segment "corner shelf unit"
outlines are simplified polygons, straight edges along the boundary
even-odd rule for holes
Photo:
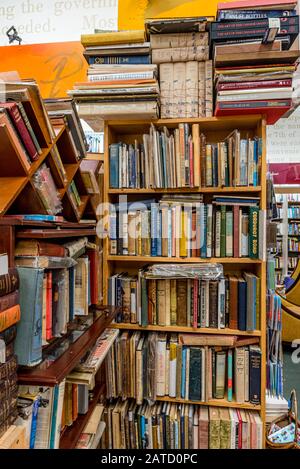
[[[260,197],[260,209],[265,211],[267,194],[266,185],[266,122],[264,116],[256,115],[218,118],[188,119],[166,119],[154,121],[106,121],[105,126],[104,183],[104,202],[108,204],[118,202],[118,195],[128,195],[128,201],[141,200],[146,194],[157,195],[166,193],[173,194],[191,194],[202,193],[204,201],[212,201],[212,194],[237,195],[248,196],[255,195]],[[235,129],[240,129],[241,135],[256,136],[261,137],[263,142],[263,151],[260,177],[261,185],[257,187],[210,187],[171,189],[110,189],[109,184],[109,148],[112,143],[124,142],[129,144],[135,141],[142,142],[142,133],[149,133],[151,123],[157,128],[165,126],[169,129],[175,129],[179,123],[199,124],[200,129],[211,143],[220,141]],[[141,327],[136,324],[116,323],[111,326],[121,330],[136,331],[150,331],[213,334],[224,334],[244,336],[258,336],[262,354],[261,373],[261,404],[257,406],[247,403],[228,402],[224,400],[215,399],[204,403],[199,401],[199,404],[246,409],[254,409],[259,411],[265,427],[266,356],[266,260],[242,258],[214,258],[210,259],[192,258],[172,258],[140,256],[126,256],[110,255],[108,236],[103,244],[104,286],[104,301],[108,303],[108,279],[111,275],[122,272],[126,269],[129,275],[136,274],[138,269],[144,264],[169,263],[204,263],[217,262],[223,265],[225,274],[232,272],[241,272],[245,270],[255,273],[261,280],[260,300],[261,304],[261,322],[259,330],[251,332],[243,332],[238,330],[222,329],[194,329],[190,327],[164,326],[153,326]],[[166,397],[156,399],[166,402],[187,402]],[[105,228],[109,233],[109,223]]]

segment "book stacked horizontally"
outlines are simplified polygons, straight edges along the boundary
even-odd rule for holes
[[[16,324],[20,319],[19,290],[19,277],[16,269],[8,267],[8,258],[7,254],[0,254],[0,439],[14,422],[17,416],[17,359],[14,350],[14,341],[16,337]]]
[[[75,89],[68,92],[79,102],[79,111],[81,116],[96,114],[104,119],[117,118],[145,118],[154,119],[158,117],[158,108],[159,90],[157,78],[157,66],[150,63],[150,44],[145,41],[145,34],[144,30],[133,31],[105,32],[81,36],[82,43],[85,48],[85,57],[90,65],[88,71],[88,81],[74,84]]]
[[[146,21],[146,29],[150,39],[152,58],[152,63],[159,65],[159,76],[161,95],[161,118],[208,117],[212,116],[212,84],[213,76],[212,63],[209,59],[209,44],[208,17],[195,17],[193,18],[151,19]]]
[[[295,9],[296,3],[289,0],[245,0],[236,2],[219,4],[217,21],[211,24],[211,36],[215,69],[215,88],[216,100],[215,115],[220,116],[246,113],[250,114],[261,113],[266,114],[268,123],[273,124],[292,107],[293,79],[298,63],[300,52],[294,47],[299,31],[299,17]]]

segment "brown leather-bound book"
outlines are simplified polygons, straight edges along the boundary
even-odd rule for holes
[[[208,449],[209,447],[209,420],[208,407],[206,406],[200,406],[199,415],[199,449]]]
[[[15,324],[20,320],[21,316],[20,306],[16,305],[0,313],[0,332],[1,332]]]
[[[183,280],[179,279],[181,280],[177,280],[177,325],[180,326],[187,326],[187,280]]]
[[[35,240],[19,240],[16,246],[15,256],[39,256],[60,257],[64,257],[67,255],[67,251],[65,247],[58,244]]]
[[[2,297],[0,297],[0,313],[18,304],[19,302],[19,293],[20,292],[16,291]]]
[[[22,160],[23,164],[28,171],[30,169],[31,161],[23,145],[21,140],[18,135],[15,131],[11,122],[6,112],[3,109],[3,113],[0,109],[1,141],[6,133],[6,139],[10,139],[10,145],[4,145],[3,143],[2,151],[5,151],[5,155],[6,159],[12,163],[15,161],[11,157],[12,153],[16,152]]]
[[[209,327],[212,328],[218,328],[218,286],[219,282],[217,281],[213,280],[209,281]]]
[[[164,326],[166,325],[166,296],[165,281],[164,279],[160,279],[158,280],[157,281],[157,314],[158,324]]]
[[[232,329],[237,329],[238,327],[238,278],[234,276],[230,276],[229,279],[229,328]]]
[[[1,297],[10,293],[18,289],[19,287],[19,278],[18,274],[17,269],[14,269],[10,268],[8,272],[8,274],[0,276],[0,297]]]

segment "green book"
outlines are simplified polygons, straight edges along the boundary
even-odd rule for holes
[[[252,259],[258,259],[259,249],[258,250],[259,230],[259,208],[257,207],[249,207],[249,257]]]
[[[226,257],[226,207],[227,206],[223,205],[221,207],[221,227],[220,246],[220,256],[221,258]]]

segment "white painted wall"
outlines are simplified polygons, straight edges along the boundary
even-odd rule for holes
[[[8,45],[8,38],[5,33],[11,26],[15,26],[20,36],[23,40],[23,44],[48,43],[53,42],[78,41],[81,34],[93,33],[95,29],[112,30],[116,30],[118,26],[118,0],[0,0],[0,46]]]

